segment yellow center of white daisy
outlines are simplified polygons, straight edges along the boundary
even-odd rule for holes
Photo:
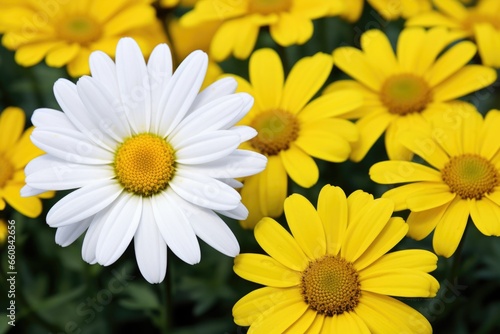
[[[320,314],[328,316],[337,315],[354,310],[358,304],[361,292],[358,272],[354,269],[353,264],[340,257],[327,255],[310,263],[308,267],[303,271],[301,282],[301,292],[305,302],[312,309]]]
[[[412,74],[406,73],[408,74],[400,74],[389,77],[383,84],[380,92],[381,102],[390,110],[388,111],[394,114],[405,115],[411,113],[422,111],[432,99],[431,91],[427,83],[421,78]]]
[[[11,179],[12,179],[14,172],[14,168],[10,162],[1,155],[0,156],[0,188],[1,188]]]
[[[117,179],[124,189],[134,194],[147,197],[154,195],[166,189],[168,183],[173,177],[175,169],[175,161],[174,152],[170,144],[160,137],[156,135],[147,133],[143,133],[126,139],[118,148],[115,153],[114,166],[115,172]]]
[[[250,0],[248,4],[248,12],[253,13],[268,14],[280,12],[289,11],[292,4],[292,0]]]
[[[486,194],[490,193],[500,182],[499,173],[493,164],[481,156],[474,154],[465,154],[452,157],[442,170],[442,179],[449,187],[452,192],[457,194],[463,199],[480,199]]]
[[[62,19],[59,23],[57,27],[57,32],[62,39],[70,42],[74,42],[83,44],[88,43],[95,41],[99,39],[102,33],[101,26],[95,20],[90,17],[83,15],[77,15],[73,16],[69,16]]]
[[[277,155],[280,151],[288,149],[291,143],[297,139],[300,127],[297,119],[293,114],[280,110],[272,110],[261,113],[255,117],[251,124],[252,127],[257,130],[258,134],[257,136],[250,140],[250,145],[262,153],[269,156],[273,155]]]

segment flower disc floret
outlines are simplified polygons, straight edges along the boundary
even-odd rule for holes
[[[258,131],[258,135],[251,140],[250,142],[253,147],[262,153],[268,155],[277,155],[280,151],[288,149],[291,143],[296,140],[299,134],[300,126],[296,117],[290,113],[280,110],[272,110],[259,114],[250,125]]]

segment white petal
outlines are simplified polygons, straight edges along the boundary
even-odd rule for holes
[[[212,162],[195,165],[189,165],[183,166],[183,169],[191,171],[195,173],[201,173],[217,179],[246,177],[259,173],[265,169],[267,162],[267,158],[259,153],[247,150],[236,150],[227,156]]]
[[[210,162],[226,156],[236,150],[240,143],[240,137],[228,130],[221,130],[213,132],[204,133],[188,138],[177,145],[173,144],[176,149],[176,162],[183,164],[198,164]]]
[[[224,183],[233,188],[238,189],[243,187],[243,183],[234,179],[217,179]]]
[[[249,212],[247,208],[246,208],[241,202],[236,209],[223,211],[221,210],[217,210],[218,213],[233,219],[240,220],[245,220],[248,216]]]
[[[153,206],[153,211],[156,219],[156,223],[169,249],[178,257],[183,261],[190,264],[195,264],[199,262],[201,258],[201,254],[198,241],[190,222],[179,206],[179,200],[172,191],[168,191],[160,193],[152,198]]]
[[[237,87],[237,83],[235,79],[231,77],[226,77],[221,79],[220,79],[208,86],[203,91],[198,94],[191,107],[189,112],[191,112],[212,101],[224,96],[235,93]]]
[[[21,197],[27,197],[36,196],[43,193],[47,191],[48,190],[43,189],[39,189],[33,188],[27,185],[25,185],[20,191]]]
[[[180,169],[176,171],[174,178],[170,181],[170,187],[181,197],[192,204],[215,210],[231,210],[237,207],[241,199],[240,194],[235,190],[221,181],[202,175]]]
[[[122,193],[109,209],[110,214],[106,218],[97,243],[96,252],[96,258],[98,263],[104,266],[107,266],[113,263],[121,256],[128,246],[136,232],[141,219],[142,203],[142,197],[127,193]]]
[[[147,67],[151,92],[151,101],[152,119],[156,119],[156,117],[161,96],[165,90],[166,86],[172,75],[172,58],[170,50],[167,44],[160,44],[154,48],[148,60]]]
[[[230,129],[230,130],[235,132],[238,133],[241,139],[241,142],[244,142],[253,138],[257,135],[257,131],[251,127],[247,126],[235,126],[231,128]]]
[[[82,258],[87,262],[91,264],[97,263],[96,255],[96,251],[97,243],[103,227],[105,225],[106,219],[111,213],[110,206],[95,215],[88,229],[83,241],[82,250]]]
[[[59,227],[83,220],[99,212],[112,203],[120,194],[123,190],[121,186],[117,184],[116,180],[107,180],[100,182],[96,182],[72,192],[61,199],[50,209],[47,215],[47,223],[52,227]]]
[[[188,209],[191,213],[189,219],[194,230],[197,236],[209,245],[220,252],[228,256],[234,257],[234,256],[238,255],[240,250],[238,242],[232,231],[219,216],[210,210],[204,209],[191,205]]]
[[[154,215],[151,199],[147,198],[143,198],[142,216],[134,238],[134,244],[136,259],[141,273],[149,283],[160,283],[164,278],[166,274],[167,258],[167,246],[157,226]]]
[[[137,133],[147,132],[150,130],[151,118],[151,91],[147,69],[144,57],[137,43],[131,38],[122,38],[118,43],[116,53],[116,66],[118,82],[122,103],[132,128]]]
[[[73,243],[89,226],[93,219],[93,215],[92,217],[87,218],[82,221],[78,222],[65,226],[59,227],[56,232],[55,238],[55,242],[61,246],[65,247]]]
[[[95,143],[105,148],[112,149],[115,145],[114,140],[106,133],[105,129],[100,129],[98,122],[99,118],[97,118],[86,109],[77,91],[75,84],[65,79],[58,79],[54,85],[54,94],[57,101],[67,116],[74,126]]]
[[[173,143],[177,141],[182,141],[182,139],[198,133],[230,128],[244,117],[248,111],[242,112],[245,105],[247,105],[249,100],[254,100],[251,96],[245,93],[240,93],[222,97],[194,111],[184,119],[170,135],[169,140]]]
[[[86,108],[95,118],[99,120],[99,128],[106,132],[110,136],[118,143],[123,141],[123,139],[131,135],[131,130],[119,96],[111,95],[101,83],[95,79],[90,77],[82,77],[77,84],[77,90]]]
[[[193,52],[181,63],[169,81],[160,99],[158,111],[155,121],[156,127],[156,133],[165,137],[170,134],[173,130],[182,120],[191,106],[198,93],[205,76],[208,62],[208,56],[203,52],[199,50]]]
[[[68,162],[72,163],[95,164],[107,164],[112,162],[114,158],[113,153],[97,145],[80,132],[67,128],[44,127],[43,129],[35,128],[31,136],[31,140],[35,145],[49,154]]]
[[[90,68],[92,76],[95,79],[112,95],[118,97],[119,93],[117,77],[115,64],[111,58],[105,53],[101,51],[95,51],[91,53],[89,60]]]
[[[114,172],[113,167],[106,165],[95,166],[91,165],[71,164],[57,158],[47,155],[43,155],[36,158],[30,162],[25,171],[26,175],[25,182],[34,188],[50,190],[61,190],[79,188],[94,182],[99,181],[108,180],[114,177]]]
[[[50,127],[63,128],[68,128],[77,131],[76,127],[71,122],[65,113],[57,110],[46,108],[40,108],[35,110],[31,119],[32,124],[38,128]]]

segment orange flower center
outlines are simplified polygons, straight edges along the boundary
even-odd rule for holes
[[[250,0],[248,4],[248,12],[252,13],[269,14],[283,12],[290,10],[292,4],[292,0]]]
[[[387,79],[382,86],[380,94],[381,102],[390,110],[388,111],[394,114],[405,115],[411,113],[422,111],[432,99],[431,91],[427,83],[421,78],[412,74],[397,74]]]
[[[250,140],[250,144],[261,153],[269,156],[272,155],[277,155],[280,151],[288,149],[291,143],[297,139],[300,127],[297,118],[291,113],[280,110],[271,110],[260,114],[255,117],[250,125],[258,131],[258,135]]]
[[[145,197],[154,195],[166,189],[168,183],[173,177],[175,169],[175,163],[174,152],[171,146],[161,137],[148,133],[144,133],[126,139],[118,148],[115,154],[114,164],[115,174],[120,184],[129,192]]]
[[[498,171],[493,164],[481,156],[474,154],[465,154],[453,157],[444,167],[442,171],[442,179],[449,187],[452,192],[457,194],[463,199],[480,199],[486,194],[492,192],[494,188],[500,184],[500,177]]]
[[[69,42],[74,42],[82,44],[86,44],[90,43],[99,39],[102,33],[101,26],[93,18],[83,15],[76,15],[63,18],[59,23],[57,27],[57,31],[61,39],[65,40]]]
[[[8,159],[5,159],[0,153],[0,188],[4,187],[7,182],[12,179],[14,172],[14,168]]]
[[[305,302],[312,309],[320,314],[328,316],[337,315],[354,310],[358,304],[361,292],[358,272],[354,269],[353,264],[340,257],[327,255],[311,262],[302,274],[301,285],[301,292]]]

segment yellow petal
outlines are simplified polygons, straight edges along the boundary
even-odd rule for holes
[[[397,56],[401,66],[402,70],[407,71],[414,71],[420,55],[425,39],[426,34],[424,28],[407,28],[402,30],[400,34],[398,39],[397,50]]]
[[[382,135],[392,120],[395,116],[389,113],[386,108],[380,108],[361,118],[356,123],[360,136],[358,142],[354,143],[352,147],[351,159],[356,162],[361,161],[380,136]]]
[[[316,313],[318,312],[311,310],[313,309],[308,308],[304,314],[284,331],[283,334],[309,333],[309,329],[316,318],[321,316],[323,316]]]
[[[248,210],[249,214],[246,220],[240,221],[241,227],[248,229],[253,229],[258,222],[265,216],[262,210],[260,197],[260,180],[262,173],[260,174],[245,178],[244,185],[241,191],[242,202]]]
[[[268,310],[276,305],[288,302],[292,303],[296,301],[296,292],[297,288],[279,288],[263,287],[249,293],[236,302],[232,310],[235,323],[241,326],[250,326],[253,322],[262,317],[264,317]]]
[[[360,216],[363,212],[358,208],[362,208],[370,204],[374,200],[374,196],[362,190],[356,190],[350,194],[347,198],[348,210],[348,222],[358,220]]]
[[[262,110],[266,110],[277,109],[279,105],[283,88],[284,78],[283,68],[279,56],[274,50],[265,48],[267,49],[261,49],[253,53],[250,59],[249,70],[250,79],[254,88],[255,100],[259,105]]]
[[[254,232],[256,240],[266,253],[285,266],[298,271],[304,271],[310,262],[295,239],[279,224],[275,220],[265,217],[256,226]]]
[[[375,69],[374,70],[364,53],[357,49],[352,47],[342,47],[335,49],[333,54],[335,65],[352,78],[360,82],[374,91],[379,91],[383,81],[385,78],[380,77]]]
[[[327,121],[322,124],[315,124],[318,126],[302,128],[299,136],[294,143],[309,155],[320,159],[332,162],[342,162],[347,160],[351,151],[351,146],[345,139],[333,132],[325,131],[328,126]],[[355,125],[346,120],[345,123],[351,125],[355,132],[356,130]]]
[[[444,53],[433,65],[425,77],[431,87],[436,86],[466,65],[473,57],[477,50],[476,46],[471,42],[467,41],[463,41],[455,45]]]
[[[421,181],[430,181],[441,182],[441,173],[434,169],[414,162],[404,161],[384,161],[373,164],[369,171],[370,176],[373,181],[383,184],[390,184],[410,182]]]
[[[433,243],[433,247],[436,253],[437,254],[449,258],[455,251],[459,244],[464,232],[468,219],[470,210],[469,205],[467,200],[462,200],[457,196],[447,209],[436,227],[434,232]]]
[[[239,23],[238,36],[235,41],[234,46],[234,54],[235,58],[240,59],[247,59],[253,50],[259,34],[259,24],[256,24],[255,20],[250,16],[250,17],[238,19]]]
[[[480,147],[478,153],[485,158],[489,160],[500,150],[500,141],[496,140],[498,137],[498,130],[500,127],[500,112],[497,110],[490,110],[486,115],[485,119],[483,123],[483,127],[480,131],[478,140],[478,144]]]
[[[332,117],[338,117],[359,107],[363,104],[363,95],[357,90],[349,90],[346,89],[342,90],[337,90],[315,99],[310,103],[306,105],[302,111],[298,114],[298,118],[304,122],[311,122],[321,120]]]
[[[34,127],[30,127],[24,132],[19,140],[13,147],[11,151],[9,151],[9,157],[12,162],[15,169],[20,169],[26,167],[27,163],[36,157],[42,155],[44,152],[34,145],[31,141],[30,136],[34,129]]]
[[[408,236],[416,240],[421,240],[430,234],[441,220],[443,216],[451,202],[436,208],[420,212],[411,212],[408,217],[407,222],[409,228],[408,232]]]
[[[413,153],[406,147],[402,144],[401,139],[401,135],[405,133],[411,129],[417,126],[417,124],[410,125],[414,117],[408,116],[399,117],[395,117],[389,125],[386,130],[384,139],[387,155],[390,160],[405,160],[410,161],[413,157]]]
[[[372,333],[413,333],[432,334],[432,328],[428,320],[421,314],[407,305],[393,298],[387,296],[371,293],[367,291],[361,295],[360,302],[354,311],[366,322]]]
[[[293,194],[286,199],[284,204],[285,214],[289,227],[295,239],[306,255],[311,259],[315,259],[321,257],[326,254],[326,240],[324,228],[321,220],[315,208],[304,196],[297,194]]]
[[[260,284],[275,287],[288,287],[297,286],[300,282],[301,276],[299,272],[287,268],[271,257],[259,254],[239,254],[234,261],[234,268],[235,273],[244,279]]]
[[[78,77],[90,73],[89,61],[90,51],[91,50],[87,49],[82,48],[79,53],[67,66],[68,73],[73,77]]]
[[[73,44],[63,46],[50,50],[47,55],[46,60],[47,65],[54,67],[61,67],[65,65],[73,59],[77,54],[80,50],[80,45],[76,43],[71,43]]]
[[[394,201],[395,205],[395,211],[399,211],[403,210],[408,209],[407,200],[410,196],[417,194],[422,191],[426,191],[427,189],[432,188],[439,183],[431,182],[418,182],[414,183],[403,185],[393,188],[385,192],[382,196],[382,198],[386,198]]]
[[[293,181],[302,187],[307,188],[311,187],[318,181],[319,175],[319,170],[314,160],[300,148],[292,142],[289,149],[281,151],[279,155],[288,174]]]
[[[289,46],[293,44],[302,44],[311,38],[313,31],[313,24],[308,18],[286,12],[281,12],[279,15],[279,20],[270,26],[270,32],[273,39],[281,46]]]
[[[358,216],[354,217],[350,216],[346,233],[342,249],[341,250],[341,255],[347,260],[352,262],[356,261],[378,236],[387,224],[393,212],[394,206],[392,201],[385,199],[377,199],[367,203],[365,206],[356,208],[359,212]]]
[[[65,45],[65,42],[45,41],[29,44],[19,47],[15,54],[15,61],[19,64],[23,66],[31,66],[36,64],[40,62],[46,55],[49,51],[58,47]]]
[[[433,141],[432,135],[428,133],[423,131],[416,130],[414,131],[409,131],[405,133],[401,134],[400,140],[403,145],[419,156],[433,166],[440,170],[444,167],[444,166],[449,160],[448,155],[434,139]]]
[[[324,327],[324,333],[338,333],[361,334],[369,334],[371,333],[364,320],[355,313],[351,312],[345,312],[341,314],[333,316],[330,323],[330,328]]]
[[[25,121],[25,115],[23,110],[19,108],[15,107],[6,107],[0,115],[0,152],[4,152],[11,148],[18,140],[23,132]]]
[[[281,215],[283,211],[283,203],[287,195],[287,173],[280,157],[278,156],[270,156],[266,167],[264,171],[262,171],[259,177],[260,184],[259,185],[259,192],[251,194],[249,195],[251,196],[259,195],[260,203],[261,210],[264,216],[277,217]]]
[[[448,101],[460,97],[488,86],[496,80],[497,76],[496,71],[491,68],[479,65],[467,65],[450,77],[441,83],[433,89],[434,101]]]
[[[378,271],[379,270],[390,270],[395,268],[410,269],[425,272],[429,272],[434,271],[437,267],[437,263],[438,259],[436,255],[430,251],[417,249],[409,249],[394,252],[384,255],[375,262],[371,264],[368,270]]]
[[[373,29],[365,32],[361,37],[361,45],[368,61],[373,69],[379,71],[381,76],[387,77],[399,70],[399,66],[388,38],[381,30]]]
[[[496,204],[491,201],[487,198],[483,198],[480,200],[473,199],[469,202],[470,206],[470,213],[472,220],[477,228],[483,234],[489,236],[493,235],[498,237],[500,234],[500,207]]]
[[[402,297],[432,297],[436,295],[439,285],[435,278],[428,274],[414,269],[399,268],[379,269],[371,266],[364,269],[360,274],[360,282],[362,291],[368,291],[380,294]]]
[[[127,6],[125,10],[122,10],[111,18],[104,26],[103,34],[106,36],[120,35],[125,34],[132,29],[144,27],[154,22],[155,18],[155,9],[151,6],[146,6],[142,4],[138,4],[136,5],[131,5]]]
[[[317,315],[315,319],[311,325],[310,326],[307,332],[309,334],[321,334],[325,319],[330,317],[325,317],[321,315]]]
[[[464,5],[457,1],[453,0],[434,0],[434,3],[439,10],[444,13],[459,21],[465,19],[468,14],[468,12]]]
[[[17,211],[26,216],[32,218],[36,218],[41,214],[42,210],[42,203],[40,199],[36,197],[21,197],[20,192],[22,185],[16,184],[7,184],[3,189],[3,196],[6,202],[11,206]]]
[[[401,217],[391,217],[383,229],[362,255],[354,263],[356,270],[361,270],[373,263],[395,246],[400,241],[401,241],[408,231],[408,226]]]
[[[500,67],[500,34],[495,28],[492,24],[486,23],[477,23],[473,25],[475,39],[478,47],[481,58],[483,64],[487,66],[491,66],[496,68]]]
[[[346,195],[341,188],[328,185],[325,185],[321,190],[318,198],[317,209],[318,214],[323,224],[326,238],[327,254],[333,255],[337,255],[340,250],[347,227],[347,217],[348,211]]]
[[[297,297],[296,302],[291,302],[284,305],[277,305],[276,307],[269,309],[265,316],[254,322],[249,329],[248,334],[259,334],[278,333],[282,333],[290,327],[294,322],[303,320],[301,318],[307,310],[309,306],[303,300],[297,288]]]
[[[313,56],[300,59],[293,67],[287,78],[284,86],[281,107],[282,109],[295,114],[299,112],[320,89],[328,77],[333,65],[333,60],[331,56],[323,53],[318,53]]]
[[[335,137],[338,137],[350,142],[354,142],[358,140],[359,136],[357,128],[352,122],[347,120],[335,118],[328,118],[301,124],[301,128],[299,138],[299,140],[301,136],[307,136],[303,133],[332,133],[336,135]]]
[[[425,190],[422,189],[418,194],[410,195],[407,199],[407,205],[409,209],[413,212],[417,212],[426,211],[446,204],[451,202],[456,196],[456,194],[451,192],[449,188],[446,184],[437,184]]]

